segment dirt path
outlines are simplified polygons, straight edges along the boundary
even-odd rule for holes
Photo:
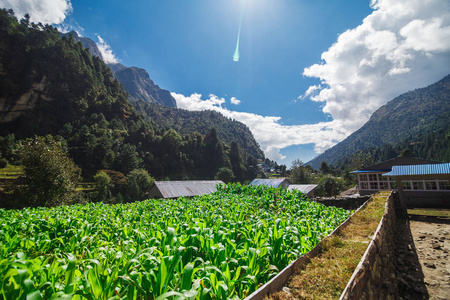
[[[449,259],[450,243],[450,218],[425,216],[418,214],[410,214],[409,227],[407,220],[400,221],[397,225],[401,238],[398,242],[397,265],[397,277],[399,289],[399,294],[402,299],[450,299],[450,263]]]

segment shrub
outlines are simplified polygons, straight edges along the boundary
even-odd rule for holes
[[[74,194],[79,174],[79,169],[57,141],[51,135],[44,137],[36,137],[28,139],[21,145],[20,149],[19,156],[24,167],[24,182],[26,183],[25,194],[30,205],[35,206],[50,206],[59,205],[70,199]]]

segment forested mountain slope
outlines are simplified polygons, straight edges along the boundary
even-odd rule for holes
[[[132,105],[121,83],[113,76],[113,72],[98,56],[94,56],[80,43],[67,36],[63,36],[52,26],[30,23],[28,19],[22,19],[19,23],[11,10],[0,10],[0,136],[10,136],[2,141],[25,138],[35,135],[53,134],[66,146],[72,158],[82,168],[84,176],[89,176],[101,169],[117,170],[126,174],[137,168],[146,168],[155,178],[194,179],[204,179],[213,178],[221,167],[233,170],[236,180],[253,179],[257,161],[241,146],[247,143],[242,140],[225,143],[221,141],[215,128],[203,128],[204,135],[186,130],[182,134],[167,126],[162,126],[147,116],[141,116]],[[0,148],[0,155],[9,161],[14,160],[14,155]],[[247,144],[255,143],[250,132],[247,137],[252,139]],[[227,124],[234,123],[230,119]]]
[[[132,101],[134,106],[140,114],[149,118],[164,128],[171,128],[182,134],[188,134],[194,132],[198,132],[205,135],[212,127],[216,128],[219,138],[229,145],[232,141],[235,141],[252,156],[259,159],[263,159],[264,155],[249,128],[244,124],[235,120],[232,120],[215,111],[190,111],[168,107],[152,103],[146,103],[142,101]]]
[[[229,145],[233,141],[235,141],[252,156],[259,159],[263,159],[264,155],[249,129],[242,123],[232,120],[230,120],[219,113],[210,111],[200,111],[194,112],[180,109],[176,109],[176,101],[171,95],[169,91],[162,89],[151,80],[148,73],[144,69],[136,67],[127,67],[119,63],[107,64],[112,70],[114,75],[124,86],[125,91],[129,92],[129,98],[140,114],[149,118],[164,128],[172,128],[182,134],[186,134],[197,132],[203,134],[207,134],[212,127],[216,128],[220,139]],[[76,32],[71,32],[65,36],[71,35],[76,41],[80,41],[90,51],[92,55],[102,57],[95,42],[87,37],[79,37]]]
[[[318,168],[321,162],[325,161],[330,165],[335,165],[341,160],[365,149],[378,149],[388,144],[394,147],[400,144],[407,146],[410,144],[422,144],[427,136],[435,135],[441,136],[450,130],[450,74],[440,81],[429,86],[405,93],[392,100],[377,110],[366,124],[343,141],[331,148],[309,162],[314,168]],[[419,157],[426,159],[438,159],[440,158],[426,155],[428,149],[422,149],[421,152],[425,157]]]

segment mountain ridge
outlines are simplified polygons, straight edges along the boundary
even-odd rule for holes
[[[374,148],[379,148],[386,144],[398,144],[405,139],[412,138],[421,135],[425,135],[430,132],[441,130],[448,130],[450,127],[450,75],[447,76],[435,83],[428,86],[404,93],[396,97],[375,111],[367,122],[360,128],[341,142],[316,157],[307,163],[313,167],[318,168],[323,160],[330,165],[336,164],[339,160],[349,156],[365,149]]]
[[[118,63],[108,63],[107,65],[110,67],[114,75],[124,87],[126,92],[128,92],[131,98],[160,104],[171,107],[176,107],[176,100],[171,95],[169,91],[161,88],[152,81],[147,71],[142,68],[136,67],[128,67]],[[81,37],[75,30],[62,35],[65,36],[70,36],[77,42],[81,42],[85,48],[87,48],[93,56],[97,56],[103,60],[102,55],[96,43],[91,39],[87,37]]]

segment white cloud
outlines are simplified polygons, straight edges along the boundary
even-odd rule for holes
[[[241,102],[241,100],[239,100],[235,97],[232,97],[230,100],[231,103],[235,105],[239,105]]]
[[[311,96],[312,95],[318,90],[319,90],[323,87],[320,85],[312,85],[314,86],[310,86],[304,94],[298,97],[299,100],[304,99]]]
[[[13,9],[17,18],[20,19],[27,13],[29,14],[32,22],[38,23],[40,22],[44,24],[59,24],[63,22],[68,14],[72,13],[72,6],[70,0],[0,0],[0,7],[9,9]]]
[[[210,95],[210,99],[202,100],[200,94],[194,94],[189,97],[173,93],[179,107],[191,110],[213,109],[220,112],[226,116],[242,122],[248,126],[268,158],[276,160],[282,159],[281,149],[293,145],[314,143],[316,152],[320,153],[345,138],[364,124],[376,109],[402,93],[433,83],[448,74],[450,63],[450,2],[446,0],[371,0],[371,7],[375,10],[361,22],[362,24],[341,34],[333,45],[321,55],[322,62],[304,69],[303,75],[320,79],[320,85],[312,85],[298,99],[309,98],[314,101],[323,102],[323,113],[332,115],[333,121],[309,125],[299,125],[287,126],[280,124],[280,117],[266,116],[227,110],[221,106],[225,99]],[[222,99],[219,104],[216,99]]]
[[[106,63],[117,63],[120,61],[119,60],[114,54],[109,44],[108,44],[97,34],[98,41],[97,46],[102,56],[103,61]]]
[[[322,62],[304,69],[303,76],[320,78],[322,85],[319,95],[312,92],[318,91],[318,85],[311,86],[300,98],[309,97],[314,101],[324,102],[323,112],[330,114],[336,124],[341,124],[341,129],[333,138],[340,141],[343,132],[345,137],[363,125],[374,111],[401,93],[431,84],[448,74],[450,63],[450,3],[446,0],[372,0],[371,4],[374,11],[363,20],[362,24],[341,34],[336,42],[321,56]]]
[[[280,160],[284,158],[279,151],[287,146],[311,143],[315,143],[315,151],[321,152],[337,143],[336,138],[344,139],[344,134],[339,123],[334,122],[326,122],[309,125],[298,125],[288,126],[280,124],[281,117],[271,116],[263,116],[251,113],[231,111],[222,106],[225,102],[225,98],[219,98],[213,94],[209,95],[209,99],[202,99],[202,94],[193,94],[189,97],[175,93],[171,93],[177,102],[177,107],[188,110],[198,111],[199,110],[214,110],[219,112],[225,116],[243,123],[248,126],[267,157],[273,160]]]

